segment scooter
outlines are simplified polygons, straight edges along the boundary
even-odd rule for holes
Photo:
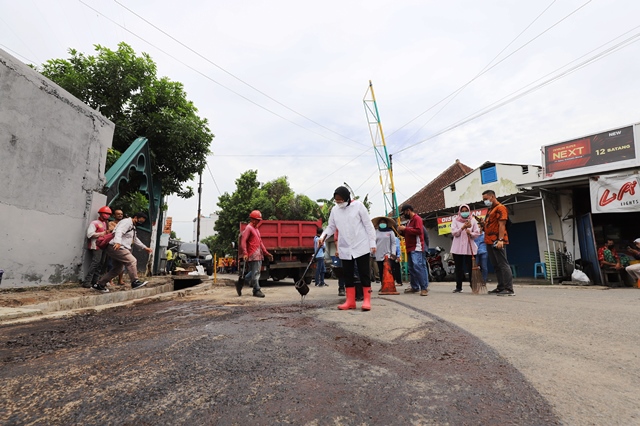
[[[444,267],[442,258],[441,254],[445,250],[438,246],[437,247],[429,249],[427,253],[427,262],[432,276],[434,280],[440,282],[444,280],[447,274]]]
[[[446,274],[455,274],[455,263],[454,258],[452,253],[446,253],[448,254],[444,255],[443,264],[444,270]]]

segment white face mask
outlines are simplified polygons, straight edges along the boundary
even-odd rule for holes
[[[337,202],[336,205],[337,207],[342,209],[345,208],[346,208],[347,204],[346,202]]]
[[[484,200],[484,204],[487,206],[491,206],[492,204],[491,200]]]

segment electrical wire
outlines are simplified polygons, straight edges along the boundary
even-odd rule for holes
[[[30,59],[25,57],[19,53],[2,44],[0,44],[0,48],[1,47],[17,56],[21,58],[27,62],[32,64],[36,64],[36,61],[34,61]]]
[[[34,53],[29,47],[15,31],[8,25],[6,21],[3,20],[1,16],[0,15],[0,20],[4,25],[5,27],[9,29],[18,40],[26,47],[30,54],[34,56],[34,57],[38,57]],[[40,63],[40,61],[29,61],[33,64]],[[20,56],[25,59],[26,59],[23,55],[18,55]],[[12,52],[17,54],[17,53],[12,50]]]
[[[323,182],[333,175],[347,166],[365,154],[367,154],[374,147],[370,147],[362,152],[351,160],[341,166],[331,173],[326,175],[322,179],[318,180],[312,185],[303,192],[307,192],[312,188]]]
[[[214,156],[219,157],[266,157],[289,158],[349,158],[354,157],[351,155],[312,155],[304,154],[306,155],[286,154],[217,154]]]
[[[207,162],[206,166],[207,170],[208,170],[211,177],[218,192],[219,196],[222,196],[222,194],[215,179],[209,166]]]
[[[438,110],[421,126],[411,135],[405,140],[410,141],[430,122],[454,100],[467,87],[476,79],[481,76],[494,61],[507,49],[543,15],[557,0],[554,0],[539,14],[510,42],[496,55],[491,60],[487,65],[480,70],[476,76],[458,89],[454,93],[444,105]]]
[[[398,164],[402,166],[405,169],[413,176],[421,182],[419,183],[428,184],[423,178],[418,175],[404,164],[396,159],[394,159],[394,164]]]
[[[188,68],[212,82],[241,98],[250,103],[274,115],[279,118],[292,124],[302,129],[317,135],[323,138],[336,142],[338,141],[306,127],[287,118],[268,108],[263,106],[241,94],[228,87],[212,78],[201,71],[183,61],[140,36],[131,30],[110,18],[98,10],[81,0],[77,0],[82,4],[132,35],[173,59],[177,62]]]
[[[257,92],[286,109],[307,120],[314,124],[343,138],[363,146],[366,146],[366,144],[339,133],[330,128],[325,126],[301,113],[293,109],[264,92],[225,69],[189,46],[154,24],[142,16],[116,0],[114,2],[152,27],[194,54],[233,78]]]
[[[432,135],[427,138],[406,147],[396,152],[394,155],[423,143],[476,119],[503,106],[529,94],[556,81],[569,75],[574,72],[594,63],[640,40],[640,33],[637,33],[632,36],[613,46],[599,53],[555,76],[540,83],[521,93],[517,93],[532,84],[530,84],[510,94],[457,122]]]
[[[580,6],[540,33],[502,59],[477,75],[469,81],[444,98],[439,101],[399,128],[388,135],[389,138],[394,134],[414,121],[454,95],[461,90],[480,77],[488,72],[525,47],[543,35],[547,32],[561,23],[593,1],[594,0],[589,0]]]

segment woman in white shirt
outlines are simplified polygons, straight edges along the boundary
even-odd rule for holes
[[[364,300],[362,306],[363,311],[370,311],[371,283],[369,261],[370,255],[374,255],[376,251],[376,234],[368,212],[364,205],[356,200],[351,200],[350,192],[346,187],[342,186],[336,189],[334,193],[335,206],[331,210],[328,225],[320,237],[319,244],[323,244],[326,238],[332,236],[336,230],[340,233],[339,252],[335,253],[341,260],[344,273],[346,292],[346,302],[337,308],[342,310],[355,309],[356,305],[355,297],[356,293],[354,274],[354,264],[357,265],[360,281],[363,288]]]

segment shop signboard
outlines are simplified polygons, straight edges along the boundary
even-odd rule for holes
[[[552,177],[562,177],[579,175],[593,172],[610,170],[614,167],[618,169],[622,166],[621,161],[635,165],[636,153],[633,126],[628,126],[598,134],[543,147],[544,151],[545,173],[547,178]]]
[[[163,230],[163,234],[170,234],[172,229],[172,217],[167,217],[165,221],[165,224]]]
[[[636,212],[640,211],[640,177],[636,174],[623,174],[619,175],[603,175],[590,178],[590,194],[592,210],[593,214],[602,213]]]
[[[438,235],[445,235],[451,233],[451,223],[457,216],[457,214],[451,216],[441,217],[437,218],[438,228]],[[484,220],[484,219],[487,214],[488,210],[486,207],[481,209],[471,210],[471,215],[478,217]]]

